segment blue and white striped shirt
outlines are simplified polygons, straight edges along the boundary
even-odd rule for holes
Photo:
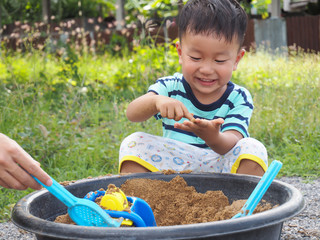
[[[251,95],[248,90],[231,82],[231,81],[227,84],[227,88],[225,92],[219,100],[210,104],[203,104],[198,101],[194,95],[189,84],[180,73],[177,73],[172,76],[160,78],[154,84],[149,87],[148,92],[153,92],[159,95],[167,96],[181,101],[187,108],[190,113],[193,113],[195,118],[200,118],[210,120],[220,118],[224,118],[224,123],[221,127],[221,131],[231,130],[235,130],[241,133],[245,137],[249,137],[248,128],[253,109],[253,103]],[[160,113],[155,115],[156,119],[162,119],[163,131],[163,136],[169,138],[177,140],[203,148],[208,148],[204,141],[198,137],[193,133],[174,128],[175,120],[161,117]],[[178,122],[184,122],[185,117]]]

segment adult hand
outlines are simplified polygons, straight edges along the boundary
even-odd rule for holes
[[[18,144],[16,142],[5,135],[0,133],[0,185],[6,188],[21,190],[25,190],[29,187],[36,190],[41,189],[41,185],[36,182],[28,173],[32,174],[47,186],[51,186],[52,181],[48,174],[40,168],[40,163],[36,161]]]

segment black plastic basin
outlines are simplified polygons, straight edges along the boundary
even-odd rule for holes
[[[304,206],[304,201],[300,192],[291,185],[276,180],[275,179],[262,199],[274,204],[280,205],[278,207],[253,215],[236,219],[219,221],[206,223],[158,227],[113,228],[86,227],[52,222],[58,215],[65,214],[67,210],[65,206],[46,190],[42,190],[34,192],[21,199],[14,207],[12,215],[12,221],[19,227],[35,234],[38,239],[123,239],[127,240],[140,239],[150,240],[155,239],[215,239],[224,240],[228,239],[232,240],[236,239],[253,240],[267,240],[280,239],[283,222],[293,217],[303,210]],[[241,199],[247,199],[261,178],[251,176],[232,174],[181,174],[188,184],[195,187],[197,191],[203,193],[209,190],[222,190],[224,194],[228,197],[230,201]],[[105,177],[94,179],[82,180],[68,186],[67,189],[77,197],[82,197],[87,193],[107,186],[112,183],[119,187],[125,180],[135,178],[145,178],[169,181],[178,174],[166,175],[159,173],[147,173],[143,174],[135,174],[124,176],[119,176]]]

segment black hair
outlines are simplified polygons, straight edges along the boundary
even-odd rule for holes
[[[179,35],[180,41],[187,31],[193,34],[206,34],[208,35],[213,34],[220,38],[224,37],[226,41],[230,43],[236,36],[241,47],[242,46],[247,26],[247,15],[244,10],[236,0],[189,0],[182,9],[179,15],[178,21]]]

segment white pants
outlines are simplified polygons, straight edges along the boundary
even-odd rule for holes
[[[123,162],[128,161],[133,161],[143,166],[152,172],[171,169],[179,172],[185,170],[191,170],[194,172],[207,172],[230,173],[236,173],[242,159],[247,159],[257,162],[266,172],[268,163],[267,151],[263,144],[257,140],[252,138],[243,138],[227,153],[223,155],[218,154],[210,149],[205,149],[175,140],[158,136],[152,135],[142,132],[136,132],[125,138],[121,144],[119,155],[119,171]]]

